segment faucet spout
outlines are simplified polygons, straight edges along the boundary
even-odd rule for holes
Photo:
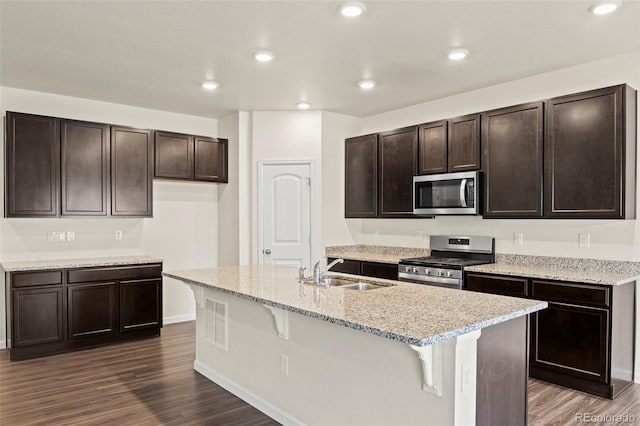
[[[343,261],[345,260],[341,258],[337,258],[339,259],[336,259],[329,264],[327,266],[325,270],[326,271],[330,270],[330,268],[331,268],[337,264],[345,262]]]

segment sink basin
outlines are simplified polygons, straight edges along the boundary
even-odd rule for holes
[[[374,285],[374,284],[358,282],[359,283],[357,283],[342,285],[341,288],[353,290],[363,291],[364,290],[371,290],[380,288],[384,288],[386,286]]]
[[[353,281],[339,278],[331,277],[327,277],[329,278],[325,278],[321,279],[320,283],[324,285],[331,286],[341,286],[353,284],[356,283]]]

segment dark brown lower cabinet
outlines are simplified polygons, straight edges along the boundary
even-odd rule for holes
[[[92,346],[111,343],[126,339],[159,336],[162,325],[162,263],[106,267],[61,269],[44,271],[6,272],[7,312],[7,338],[11,360],[22,360]]]
[[[338,264],[329,269],[333,272],[341,272],[356,275],[360,275],[384,279],[397,280],[398,276],[398,265],[378,262],[370,262],[355,260],[351,260],[345,259],[343,263]],[[328,264],[337,258],[329,257]]]
[[[531,377],[612,399],[632,383],[634,367],[635,304],[635,285],[631,283],[616,286],[542,280],[520,277],[512,277],[475,273],[468,273],[465,279],[465,289],[496,294],[516,295],[549,302],[548,308],[531,315],[530,334],[529,373]],[[514,283],[526,286],[526,293],[517,295],[514,291]]]

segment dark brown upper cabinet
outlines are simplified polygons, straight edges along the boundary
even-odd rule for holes
[[[108,215],[109,190],[109,159],[110,125],[84,122],[61,119],[61,216],[104,216]]]
[[[224,139],[196,136],[194,139],[194,152],[195,156],[194,165],[194,179],[198,181],[219,182],[224,183],[228,183],[228,175],[227,171],[228,161],[228,140]]]
[[[480,128],[481,118],[480,114],[473,114],[455,118],[448,120],[448,172],[457,172],[478,170],[481,168],[480,157]]]
[[[189,135],[157,131],[155,134],[155,148],[154,177],[160,178],[177,179],[185,179],[189,180],[193,179],[194,147],[193,136]]]
[[[374,218],[378,216],[378,135],[373,134],[345,139],[345,218]]]
[[[543,166],[543,102],[538,102],[500,109],[482,113],[482,139],[484,174],[484,218],[538,218],[542,216]]]
[[[151,130],[111,126],[111,216],[148,217],[152,217],[153,137]]]
[[[418,132],[418,126],[412,126],[385,132],[379,134],[379,217],[413,217],[413,178],[417,170]]]
[[[157,131],[155,135],[155,148],[154,177],[158,178],[227,183],[228,179],[228,139],[223,139]]]
[[[446,173],[448,165],[447,148],[447,121],[443,120],[435,122],[423,124],[418,127],[419,137],[418,160],[418,174],[422,175],[429,174],[433,174]]]
[[[635,161],[636,119],[636,91],[625,85],[620,85],[571,95],[554,98],[547,101],[545,153],[545,216],[556,218],[610,218],[615,219],[635,217]]]
[[[59,160],[60,146],[59,122],[56,118],[19,113],[6,112],[5,168],[5,217],[54,217],[58,216],[59,196]]]

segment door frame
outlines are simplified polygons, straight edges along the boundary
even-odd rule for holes
[[[316,161],[312,159],[302,159],[300,160],[258,160],[257,165],[258,170],[257,177],[257,196],[258,200],[257,217],[257,236],[258,240],[256,256],[259,264],[263,264],[262,253],[264,242],[263,233],[264,229],[262,221],[264,205],[263,196],[261,190],[264,179],[264,170],[266,166],[281,165],[285,166],[290,165],[308,165],[310,169],[310,176],[311,182],[309,195],[310,199],[310,263],[313,264],[316,257],[314,246],[317,238],[316,213],[316,192],[315,165]]]

